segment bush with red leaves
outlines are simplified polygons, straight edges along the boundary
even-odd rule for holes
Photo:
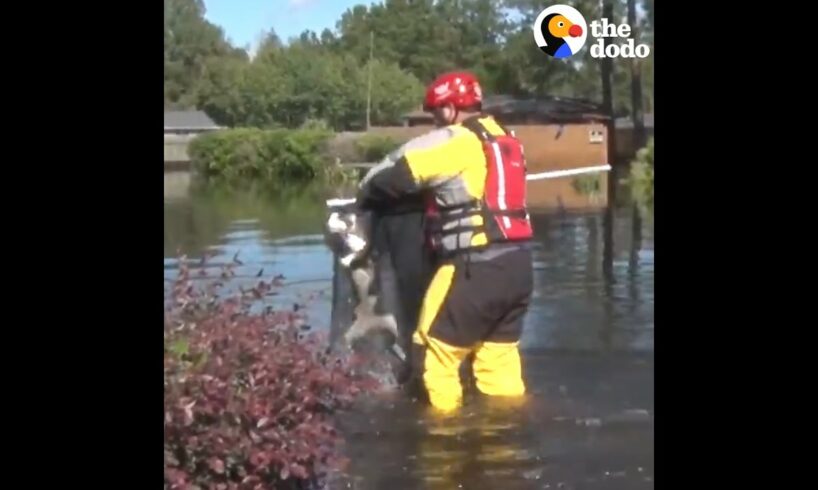
[[[296,311],[276,311],[269,307],[255,314],[250,307],[282,285],[279,278],[271,282],[260,281],[257,286],[228,298],[219,298],[220,281],[198,289],[183,257],[166,309],[164,332],[165,345],[164,366],[165,414],[164,419],[165,489],[302,489],[320,487],[328,473],[344,464],[337,453],[341,440],[332,423],[332,413],[347,406],[362,392],[377,387],[377,380],[357,371],[355,361],[327,354],[325,341],[317,335],[306,333],[302,315]],[[234,275],[231,265],[222,269],[222,280]]]

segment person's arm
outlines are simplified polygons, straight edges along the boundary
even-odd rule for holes
[[[450,174],[451,166],[443,163],[452,160],[450,144],[455,135],[452,129],[442,128],[431,132],[410,141],[387,157],[378,165],[369,171],[361,183],[358,195],[358,204],[365,208],[372,208],[392,205],[403,197],[417,193],[423,190],[437,185],[447,178],[446,171]]]

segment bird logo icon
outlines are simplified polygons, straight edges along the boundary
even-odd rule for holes
[[[554,5],[543,10],[538,16],[534,25],[534,37],[539,48],[548,55],[558,59],[566,58],[575,54],[584,46],[587,36],[587,24],[583,16],[575,8],[564,5]]]

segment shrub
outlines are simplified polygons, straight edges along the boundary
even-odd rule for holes
[[[638,151],[635,159],[631,164],[629,179],[629,183],[633,200],[644,209],[652,209],[654,201],[654,139],[651,137],[646,146]]]
[[[197,171],[208,177],[221,177],[229,180],[240,179],[262,179],[276,181],[308,181],[322,175],[322,167],[326,164],[324,154],[325,145],[331,133],[315,125],[306,128],[294,130],[284,129],[234,129],[205,134],[195,139],[190,145],[189,152],[192,164]]]
[[[253,288],[222,300],[218,294],[223,286],[218,282],[197,288],[183,258],[166,307],[164,330],[165,351],[164,360],[165,411],[164,416],[165,489],[211,488],[215,489],[310,488],[320,485],[327,472],[343,464],[337,452],[341,440],[332,423],[333,412],[348,406],[361,391],[377,387],[375,379],[359,371],[359,362],[354,359],[331,356],[322,347],[326,345],[320,336],[308,333],[299,306],[290,311],[278,311],[268,307],[259,309],[260,301],[281,286],[281,277],[269,282],[261,281]],[[229,265],[222,270],[221,279],[226,281],[234,275]]]
[[[325,167],[324,174],[324,180],[326,183],[335,187],[339,186],[346,187],[352,186],[354,184],[359,180],[360,169],[346,167],[338,162]],[[355,192],[354,185],[353,188],[345,189],[353,193]]]
[[[355,146],[359,157],[364,162],[377,162],[381,160],[391,152],[398,148],[399,143],[389,136],[373,134],[366,134],[355,142]]]
[[[333,130],[325,119],[307,119],[301,124],[300,129],[315,130],[320,130],[329,132]]]
[[[593,200],[598,199],[601,192],[601,179],[599,175],[591,174],[593,175],[582,175],[572,178],[572,186],[576,192],[584,196],[589,196],[589,198]]]

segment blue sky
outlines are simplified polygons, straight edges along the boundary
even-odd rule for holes
[[[347,9],[357,4],[372,4],[372,0],[204,0],[206,8],[206,18],[211,22],[222,27],[229,40],[237,47],[255,47],[262,33],[272,28],[283,41],[300,34],[305,30],[309,29],[319,33],[325,28],[335,29],[335,24]]]

